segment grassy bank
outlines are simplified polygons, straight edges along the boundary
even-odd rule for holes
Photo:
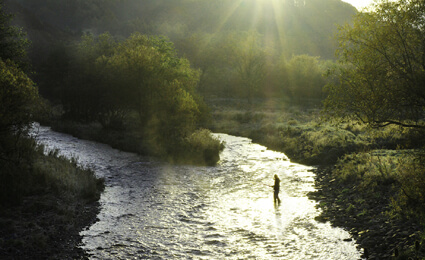
[[[330,167],[319,167],[316,173],[316,184],[318,191],[310,194],[310,197],[317,200],[323,213],[316,219],[323,222],[329,221],[336,226],[343,227],[349,231],[364,251],[368,259],[425,259],[425,252],[423,247],[424,235],[424,199],[423,195],[424,177],[423,164],[417,161],[418,156],[415,151],[375,150],[376,151],[365,152],[347,155],[334,166]]]
[[[44,155],[42,146],[37,146],[33,140],[25,138],[19,140],[18,149],[27,153],[25,157],[21,157],[19,161],[11,160],[3,163],[0,169],[1,186],[0,193],[0,254],[3,259],[80,259],[85,257],[83,250],[77,247],[81,241],[79,232],[94,222],[98,212],[98,200],[103,189],[103,180],[96,178],[93,172],[87,169],[80,169],[75,162],[59,156],[54,152]]]
[[[194,132],[182,140],[175,140],[172,145],[163,146],[159,144],[157,137],[145,132],[138,122],[137,117],[129,115],[119,129],[105,127],[98,123],[81,123],[73,121],[61,120],[52,120],[46,123],[51,125],[53,130],[70,134],[82,139],[91,140],[107,144],[114,148],[124,151],[136,153],[142,155],[155,156],[171,163],[202,165],[215,165],[219,160],[219,153],[225,147],[220,141],[212,137],[211,132],[206,129],[199,129]]]
[[[371,129],[356,122],[339,123],[323,120],[319,102],[300,106],[289,104],[278,99],[266,100],[259,100],[249,103],[244,100],[226,99],[216,99],[207,101],[212,109],[212,119],[209,128],[215,132],[223,132],[248,137],[259,143],[263,144],[272,149],[284,152],[294,161],[311,165],[331,165],[336,163],[339,158],[346,154],[377,149],[399,149],[421,147],[424,141],[420,134],[413,131],[402,130],[397,127],[389,127],[381,129]]]
[[[216,132],[222,132],[249,137],[255,141],[272,149],[284,152],[292,161],[319,166],[316,178],[318,193],[312,193],[311,197],[318,200],[324,213],[317,219],[323,221],[331,221],[334,225],[346,228],[356,239],[361,247],[366,249],[366,254],[372,259],[387,259],[398,255],[398,260],[413,257],[424,258],[424,253],[421,248],[424,240],[425,208],[425,174],[423,150],[424,140],[422,132],[391,127],[372,129],[356,122],[335,123],[322,118],[319,106],[309,105],[297,106],[274,100],[259,100],[249,103],[239,100],[220,99],[207,102],[212,108],[213,119],[210,128]]]

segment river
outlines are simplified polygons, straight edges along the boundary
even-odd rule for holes
[[[58,149],[62,155],[76,158],[81,166],[92,168],[98,177],[105,178],[106,187],[100,199],[101,209],[96,223],[81,232],[83,249],[90,255],[90,259],[327,259],[360,259],[361,253],[357,250],[355,241],[348,241],[350,237],[349,233],[342,229],[333,227],[328,223],[318,223],[314,218],[320,214],[320,210],[315,207],[317,202],[308,199],[307,193],[314,190],[314,174],[311,167],[293,163],[282,153],[272,151],[260,145],[252,143],[250,139],[222,134],[214,134],[226,143],[226,147],[217,166],[211,167],[172,165],[154,159],[116,150],[107,145],[79,139],[65,134],[55,132],[46,127],[37,126],[34,130],[39,143],[44,144],[47,150]],[[273,203],[273,177],[276,173],[281,179],[281,206],[275,207]]]

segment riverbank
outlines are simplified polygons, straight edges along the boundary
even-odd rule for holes
[[[104,188],[104,179],[98,179],[91,170],[80,168],[75,162],[58,155],[57,151],[51,151],[47,155],[43,153],[44,147],[34,145],[33,139],[28,139],[26,143],[32,144],[25,148],[27,159],[21,162],[18,166],[13,163],[3,165],[1,169],[1,178],[0,225],[0,254],[2,259],[86,259],[87,255],[79,246],[81,242],[80,231],[94,223],[99,212],[99,201],[100,195]]]
[[[408,257],[417,257],[412,259],[423,259],[425,256],[425,251],[416,244],[422,239],[423,226],[417,219],[401,217],[390,216],[391,208],[391,199],[397,196],[397,190],[391,184],[378,186],[374,191],[368,192],[359,188],[359,182],[343,182],[339,181],[339,177],[334,174],[333,167],[320,167],[315,170],[316,175],[315,179],[317,191],[309,194],[310,198],[318,201],[318,205],[322,210],[322,214],[315,219],[321,222],[325,222],[330,221],[334,227],[341,227],[347,230],[357,242],[360,249],[363,249],[364,255],[367,259],[408,259]],[[399,258],[394,258],[397,254]]]
[[[81,237],[79,234],[82,230],[96,222],[96,217],[99,212],[99,202],[74,200],[69,198],[65,198],[52,193],[46,193],[26,197],[20,206],[3,209],[0,215],[0,254],[2,259],[87,259],[87,254],[79,246],[81,243]]]
[[[372,129],[357,122],[336,123],[326,120],[322,120],[319,108],[312,106],[293,106],[274,100],[259,100],[250,104],[240,101],[222,99],[208,102],[212,109],[213,118],[211,130],[248,137],[268,148],[283,152],[293,161],[305,164],[318,166],[316,181],[318,192],[309,195],[319,202],[318,207],[324,211],[316,220],[329,221],[336,226],[344,228],[350,232],[361,248],[366,249],[365,255],[370,259],[387,259],[399,255],[397,259],[406,259],[410,257],[422,259],[424,255],[423,249],[425,216],[423,210],[425,201],[422,192],[425,188],[425,172],[421,152],[425,139],[420,131],[390,127],[378,129]]]
[[[199,129],[184,139],[174,143],[177,145],[170,150],[164,149],[152,144],[155,142],[141,132],[141,128],[137,122],[137,118],[132,119],[128,118],[125,124],[127,126],[120,129],[112,129],[106,128],[98,123],[79,123],[74,121],[62,120],[54,120],[47,123],[56,131],[69,134],[81,139],[90,140],[110,145],[113,148],[128,152],[136,153],[140,155],[153,156],[164,160],[171,163],[181,164],[202,165],[214,166],[220,159],[219,154],[224,148],[224,144],[217,139],[213,138],[210,131],[206,129]]]

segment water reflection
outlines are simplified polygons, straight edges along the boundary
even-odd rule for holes
[[[158,162],[152,159],[118,151],[104,145],[78,139],[51,131],[47,128],[40,128],[38,139],[50,149],[59,148],[64,155],[77,157],[80,163],[94,169],[99,176],[105,177],[107,187],[101,198],[102,209],[99,215],[99,221],[81,233],[83,237],[83,248],[90,253],[92,259],[127,259],[131,258],[168,259],[328,259],[360,259],[360,254],[356,249],[354,242],[343,242],[349,235],[344,230],[331,227],[329,223],[318,223],[314,219],[319,213],[315,207],[315,203],[306,197],[307,192],[314,190],[314,176],[309,167],[291,163],[284,154],[271,151],[262,146],[251,143],[249,139],[220,134],[216,135],[226,142],[226,148],[221,155],[221,162],[215,167],[174,166]],[[275,207],[273,201],[273,177],[276,173],[281,180],[281,207]]]

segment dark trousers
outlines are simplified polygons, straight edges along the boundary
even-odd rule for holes
[[[277,190],[276,190],[274,192],[274,203],[280,204],[281,202],[281,201],[278,196],[279,195],[279,191]]]

